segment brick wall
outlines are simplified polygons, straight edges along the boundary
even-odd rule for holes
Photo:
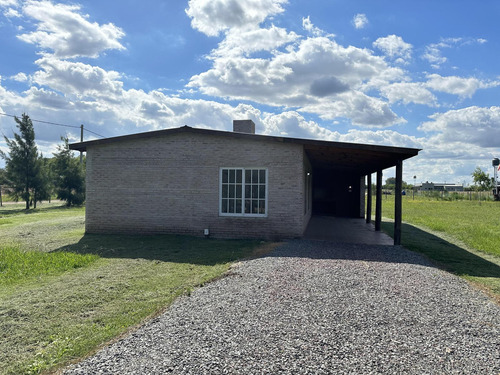
[[[304,229],[304,220],[309,220],[309,213],[304,214],[304,170],[303,149],[301,145],[233,138],[191,133],[179,133],[162,137],[138,139],[88,147],[87,153],[86,232],[92,233],[172,233],[202,235],[205,228],[209,229],[212,236],[223,238],[288,238],[301,236]],[[268,169],[268,217],[219,217],[219,171],[221,167],[260,167]]]

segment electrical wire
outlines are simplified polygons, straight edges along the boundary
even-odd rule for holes
[[[37,122],[50,125],[59,126],[64,127],[81,129],[81,126],[72,125],[57,123],[48,121],[33,119],[29,118],[34,122]],[[106,137],[83,127],[83,130],[90,133],[103,138],[107,138]],[[6,116],[14,118],[17,117],[17,116],[0,112],[0,115]]]

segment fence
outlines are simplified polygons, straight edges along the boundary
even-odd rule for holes
[[[422,191],[409,189],[402,192],[406,197],[408,199],[423,197],[431,199],[451,201],[456,200],[485,201],[494,201],[494,197],[492,191]],[[383,195],[387,196],[390,195],[394,195],[395,191],[388,189],[383,189]],[[372,189],[373,192],[376,189]]]

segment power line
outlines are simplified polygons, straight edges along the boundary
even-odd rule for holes
[[[46,124],[51,125],[65,127],[72,128],[76,128],[80,129],[82,127],[80,126],[79,126],[64,124],[46,121],[34,119],[29,118],[34,122],[37,122]],[[103,138],[107,138],[106,137],[90,130],[89,130],[85,128],[83,130]],[[14,118],[17,117],[17,116],[0,112],[0,115],[6,116]]]
[[[103,138],[107,138],[106,137],[92,131],[85,128],[83,130],[98,136]]]

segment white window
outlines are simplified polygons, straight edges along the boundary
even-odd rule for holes
[[[219,213],[223,216],[267,216],[268,177],[266,168],[220,168],[220,204]]]

